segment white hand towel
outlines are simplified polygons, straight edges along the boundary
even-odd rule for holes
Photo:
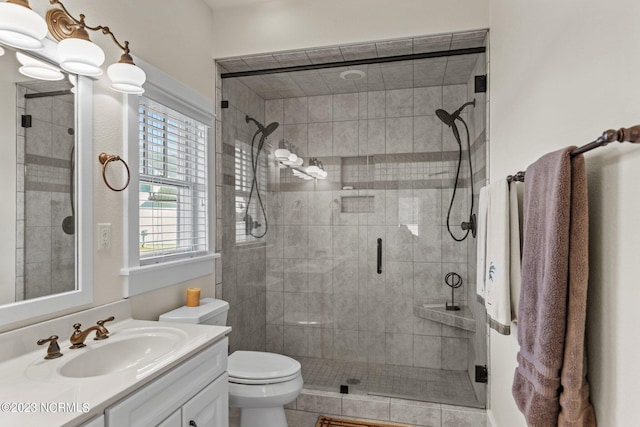
[[[485,305],[485,292],[486,286],[485,282],[486,274],[486,247],[487,225],[487,187],[481,187],[479,195],[479,201],[477,221],[477,257],[476,280],[476,288],[477,298],[480,303]]]
[[[510,229],[509,218],[509,185],[506,179],[500,179],[488,185],[487,194],[487,221],[485,285],[485,301],[490,327],[503,335],[510,335],[511,311],[510,280],[510,242],[509,233]]]

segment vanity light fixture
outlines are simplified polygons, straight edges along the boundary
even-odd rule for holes
[[[42,41],[47,34],[47,25],[44,19],[30,8],[29,0],[8,0],[5,2],[0,3],[0,42],[19,49],[32,50],[39,49],[43,47]]]
[[[101,31],[104,35],[108,35],[123,52],[118,62],[108,66],[107,73],[113,90],[129,94],[142,94],[144,90],[142,86],[146,80],[145,72],[136,66],[130,53],[129,42],[120,43],[108,27],[100,25],[92,27],[85,24],[85,14],[80,14],[78,19],[71,15],[60,0],[49,0],[49,4],[60,6],[47,11],[46,20],[31,9],[28,0],[9,0],[0,3],[0,43],[21,49],[36,50],[43,47],[42,39],[47,35],[47,29],[58,42],[58,52],[60,67],[68,72],[85,76],[96,77],[103,74],[102,65],[105,59],[104,51],[90,40],[88,31]]]
[[[60,0],[50,0],[51,5],[59,5],[61,9],[57,8],[51,9],[46,13],[46,21],[50,32],[54,38],[60,42],[58,46],[58,53],[60,57],[60,64],[62,68],[72,73],[88,76],[98,76],[102,74],[101,66],[105,58],[104,53],[100,47],[91,42],[87,30],[100,31],[105,35],[109,35],[117,46],[124,51],[119,61],[109,66],[107,70],[107,74],[111,81],[110,87],[116,91],[131,94],[142,94],[144,90],[142,86],[146,80],[146,76],[143,70],[136,66],[130,54],[129,42],[125,40],[124,45],[119,42],[109,27],[100,25],[94,27],[88,26],[85,22],[85,14],[80,14],[78,20],[71,15]]]

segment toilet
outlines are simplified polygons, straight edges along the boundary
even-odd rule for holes
[[[287,423],[284,410],[285,405],[295,400],[302,390],[303,382],[300,362],[283,355],[265,352],[247,351],[236,351],[228,356],[229,406],[240,408],[241,418],[241,427],[286,427]],[[229,305],[226,301],[210,298],[203,298],[198,307],[188,307],[184,306],[160,316],[159,321],[171,322],[216,325],[225,326]]]

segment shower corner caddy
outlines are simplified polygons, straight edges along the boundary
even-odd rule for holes
[[[467,306],[460,306],[461,310],[457,311],[447,311],[444,304],[424,304],[422,305],[414,306],[414,315],[426,319],[439,323],[465,330],[471,332],[475,332],[476,328],[476,322],[473,315]]]

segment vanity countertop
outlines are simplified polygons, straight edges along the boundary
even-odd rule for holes
[[[0,348],[5,348],[0,353],[0,423],[3,427],[33,425],[62,426],[73,426],[81,424],[102,413],[105,409],[225,336],[231,331],[230,327],[145,321],[132,319],[129,308],[118,306],[122,301],[5,333],[0,335]],[[94,341],[92,333],[86,341],[87,347],[69,350],[69,339],[63,339],[67,332],[72,332],[72,323],[81,322],[86,327],[115,314],[116,320],[106,324],[110,338],[102,341]],[[162,356],[141,364],[131,357],[125,357],[129,344],[135,344],[138,335],[152,341],[157,338],[162,348]],[[55,359],[45,360],[47,345],[37,346],[34,337],[45,338],[53,334],[61,336],[58,341],[63,356]],[[92,370],[104,365],[114,365],[113,372],[93,376]],[[167,345],[161,331],[169,331],[177,338]],[[111,345],[108,359],[101,355],[100,349]],[[112,359],[123,360],[120,366]],[[110,356],[122,353],[122,358]],[[84,368],[89,368],[88,373],[83,373]]]

